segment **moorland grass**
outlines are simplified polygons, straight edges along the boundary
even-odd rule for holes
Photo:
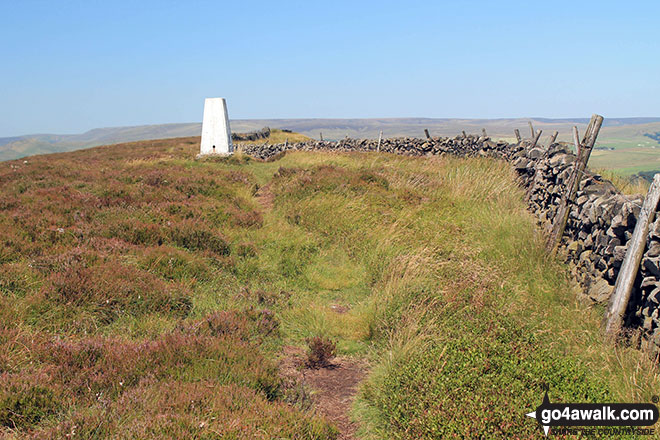
[[[566,267],[543,253],[543,242],[508,164],[489,159],[414,158],[372,153],[290,153],[270,163],[240,155],[194,161],[198,138],[131,143],[4,163],[0,173],[0,422],[8,438],[59,438],[72,433],[83,438],[336,438],[336,429],[289,394],[276,369],[284,344],[305,347],[310,340],[334,341],[339,355],[369,358],[372,369],[360,392],[354,413],[364,438],[537,438],[540,428],[523,415],[538,406],[546,387],[553,401],[649,401],[658,386],[656,366],[637,350],[605,346],[598,331],[602,311],[580,303]],[[272,198],[272,207],[261,202],[265,192]],[[346,313],[335,313],[333,305],[340,305]]]

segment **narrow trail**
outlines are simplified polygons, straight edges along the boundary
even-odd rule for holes
[[[274,200],[275,196],[271,190],[271,184],[269,183],[264,186],[259,188],[256,193],[255,196],[257,203],[261,206],[264,211],[269,211],[273,208],[274,204]]]
[[[326,367],[317,369],[307,368],[305,364],[306,353],[304,348],[295,346],[285,346],[280,364],[280,373],[287,382],[301,385],[312,390],[311,400],[314,410],[323,416],[340,430],[338,440],[350,440],[355,439],[359,425],[351,420],[350,413],[353,402],[357,393],[359,384],[366,378],[368,367],[366,360],[345,356],[338,356],[332,359],[331,364]],[[269,183],[258,189],[255,195],[256,200],[264,212],[272,211],[275,197],[271,189],[271,184]],[[347,312],[350,308],[340,305],[334,304],[329,307],[336,313],[341,314]]]
[[[281,374],[287,379],[296,381],[313,390],[311,399],[315,410],[336,426],[340,433],[338,439],[343,440],[355,439],[359,425],[351,420],[350,411],[360,383],[367,376],[368,366],[364,360],[343,356],[337,356],[328,367],[316,369],[306,368],[304,364],[305,360],[305,352],[303,348],[287,345],[284,349],[284,357],[280,365]]]

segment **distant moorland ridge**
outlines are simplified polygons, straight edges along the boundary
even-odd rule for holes
[[[353,138],[377,138],[381,130],[385,137],[407,136],[421,137],[425,128],[435,136],[454,136],[464,130],[469,133],[480,133],[483,127],[493,137],[513,139],[513,129],[526,130],[528,121],[532,121],[535,127],[544,131],[544,135],[549,135],[556,130],[560,133],[559,139],[570,140],[570,129],[574,125],[583,130],[589,118],[566,118],[560,119],[538,118],[472,119],[419,118],[375,118],[371,119],[271,119],[231,120],[231,127],[234,132],[254,131],[266,127],[287,129],[318,139],[321,132],[326,140],[339,139],[347,136]],[[201,123],[174,123],[168,124],[102,128],[94,129],[81,134],[33,134],[0,138],[0,161],[20,158],[32,155],[69,151],[107,144],[145,140],[192,136],[198,136],[201,131]],[[602,145],[611,141],[616,148],[616,139],[642,139],[654,141],[643,135],[660,131],[660,118],[606,118],[599,140]]]

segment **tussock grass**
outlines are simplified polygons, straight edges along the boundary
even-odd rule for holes
[[[365,425],[363,435],[379,438],[439,438],[454,437],[525,438],[537,436],[538,427],[518,416],[539,403],[545,386],[549,386],[553,400],[574,401],[648,401],[658,381],[655,366],[642,353],[626,350],[626,357],[634,358],[638,368],[622,365],[614,352],[600,340],[599,323],[602,312],[576,302],[576,292],[565,267],[547,257],[533,219],[526,211],[510,166],[487,159],[436,158],[431,160],[390,157],[374,159],[368,154],[355,154],[353,164],[328,154],[339,170],[315,163],[316,169],[281,172],[276,177],[280,210],[288,207],[289,217],[301,228],[338,241],[354,259],[364,262],[372,290],[358,301],[364,306],[355,309],[369,326],[368,338],[375,361],[375,369],[363,389],[359,412]],[[365,193],[355,187],[362,175],[378,175],[358,185],[366,187],[376,181],[382,182]]]
[[[372,153],[291,153],[273,162],[258,162],[241,155],[217,160],[193,161],[197,145],[194,138],[125,144],[7,163],[0,170],[0,420],[3,435],[16,438],[60,438],[73,432],[84,438],[337,438],[336,429],[303,406],[286,404],[289,392],[276,371],[282,345],[304,346],[311,337],[336,342],[337,355],[369,357],[373,369],[362,387],[354,416],[361,422],[364,438],[536,438],[539,427],[522,415],[539,405],[544,385],[549,387],[552,401],[648,401],[660,384],[655,364],[642,353],[621,346],[615,350],[601,342],[599,324],[603,312],[578,302],[567,268],[544,254],[543,242],[507,164],[488,159],[414,158]],[[273,195],[273,207],[267,209],[255,199],[259,189]]]

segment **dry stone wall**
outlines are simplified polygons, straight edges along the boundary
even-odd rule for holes
[[[313,141],[305,143],[243,146],[243,152],[257,158],[268,160],[289,150],[310,151],[378,151],[415,156],[449,154],[466,157],[489,156],[504,159],[511,163],[519,175],[521,184],[527,190],[529,208],[537,216],[543,228],[551,225],[577,158],[571,149],[557,142],[549,147],[532,146],[528,141],[512,144],[482,136],[467,135],[453,138],[436,138],[429,140],[414,138],[383,139],[380,143],[376,140],[350,139],[335,142]],[[572,205],[560,248],[582,288],[584,298],[594,303],[607,305],[611,295],[643,202],[643,196],[625,196],[609,181],[594,173],[587,172],[581,178],[575,201]],[[656,218],[650,229],[645,251],[625,319],[626,328],[634,330],[640,329],[643,336],[640,340],[642,345],[655,353],[660,351],[660,218]]]

